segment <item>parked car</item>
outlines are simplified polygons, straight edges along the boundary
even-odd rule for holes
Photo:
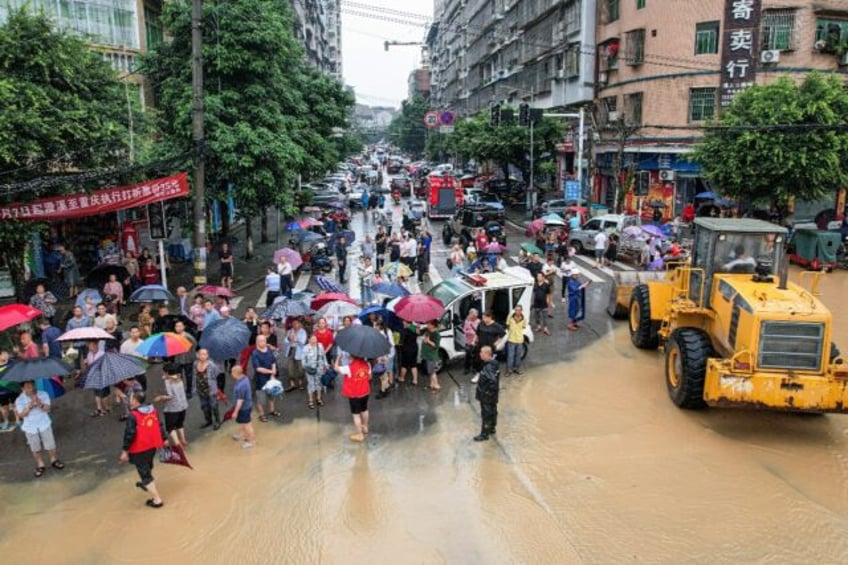
[[[337,190],[329,188],[319,188],[312,191],[312,204],[318,206],[325,206],[331,202],[345,202],[345,196]]]
[[[469,204],[473,204],[482,205],[492,209],[498,212],[498,219],[503,220],[505,213],[505,209],[503,204],[498,196],[494,194],[487,193],[480,189],[475,188],[465,189],[466,202]]]
[[[401,175],[392,177],[390,183],[390,187],[392,190],[396,189],[400,191],[402,195],[407,194],[412,197],[412,180],[406,176]]]
[[[553,199],[541,202],[542,210],[546,213],[555,213],[563,217],[569,210],[569,208],[578,207],[588,207],[588,203],[584,200],[568,199],[570,200],[560,199]]]
[[[452,218],[444,223],[442,230],[442,240],[445,245],[449,245],[454,238],[458,238],[463,247],[473,240],[472,229],[477,228],[484,228],[490,241],[497,239],[501,244],[506,245],[506,234],[502,222],[497,219],[496,211],[484,205],[473,204],[461,207]]]
[[[638,215],[610,214],[594,217],[582,225],[579,229],[571,230],[569,237],[569,244],[574,247],[578,253],[587,252],[592,252],[594,248],[594,238],[601,229],[609,233],[622,233],[626,227],[641,225],[641,220]]]

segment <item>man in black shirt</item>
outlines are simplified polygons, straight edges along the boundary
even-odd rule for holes
[[[531,261],[527,264],[526,268],[531,274],[535,281],[537,274],[541,272],[543,265],[540,254],[533,254]]]
[[[339,282],[343,284],[345,283],[345,275],[347,264],[347,254],[346,241],[344,236],[340,236],[337,241],[335,253],[337,261]]]
[[[484,346],[480,351],[480,358],[482,362],[482,367],[480,371],[475,397],[480,403],[482,424],[480,434],[474,437],[474,441],[480,442],[488,440],[490,436],[496,434],[497,418],[497,405],[499,397],[499,379],[500,375],[498,363],[494,358],[493,351],[490,346]]]
[[[478,327],[478,341],[472,354],[474,361],[474,370],[479,371],[482,365],[480,354],[483,347],[487,346],[491,348],[493,355],[496,350],[496,342],[505,335],[506,332],[503,326],[495,321],[491,310],[486,310],[482,317],[482,321]],[[477,383],[476,376],[472,380],[473,383]]]

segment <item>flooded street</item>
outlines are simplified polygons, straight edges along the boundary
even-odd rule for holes
[[[133,469],[95,486],[79,460],[63,479],[1,486],[0,550],[6,558],[37,563],[177,562],[310,563],[422,563],[445,562],[481,563],[664,562],[848,562],[848,416],[814,416],[726,410],[680,411],[667,399],[661,354],[636,350],[630,343],[626,324],[610,322],[612,330],[565,362],[503,380],[498,440],[481,445],[470,441],[479,428],[478,406],[469,402],[469,387],[452,388],[431,419],[396,430],[381,420],[380,403],[372,407],[373,433],[368,446],[350,444],[348,423],[296,419],[291,425],[258,428],[258,447],[246,453],[228,437],[234,425],[188,448],[194,471],[159,464],[154,471],[167,506],[151,512],[133,485],[137,478]],[[848,350],[848,325],[841,300],[848,292],[848,275],[840,271],[822,280],[823,300],[837,312],[834,334],[843,350]],[[47,532],[50,544],[38,541]]]

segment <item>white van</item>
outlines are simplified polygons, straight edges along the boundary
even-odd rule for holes
[[[446,309],[440,321],[441,333],[439,370],[449,361],[465,355],[465,338],[462,327],[469,310],[476,307],[481,316],[487,310],[492,310],[495,321],[504,326],[509,315],[516,305],[521,305],[528,320],[528,326],[524,334],[524,347],[522,353],[522,359],[526,356],[529,344],[533,342],[534,338],[529,321],[533,282],[530,272],[521,267],[509,267],[501,272],[473,276],[463,275],[444,280],[426,293],[441,300]]]

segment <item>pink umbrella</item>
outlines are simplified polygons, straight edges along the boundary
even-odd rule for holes
[[[504,250],[506,250],[506,246],[503,245],[498,242],[494,242],[485,247],[484,251],[487,253],[491,253],[496,254],[503,253]]]
[[[533,234],[544,229],[545,227],[545,222],[543,218],[539,218],[532,221],[528,224],[527,228],[527,232]]]
[[[320,226],[324,223],[312,217],[307,217],[299,222],[302,228],[306,228]]]
[[[84,327],[70,330],[62,334],[57,340],[61,342],[70,341],[101,340],[114,339],[114,336],[113,336],[104,330],[94,327]]]
[[[197,292],[201,294],[207,295],[211,295],[228,297],[232,297],[236,296],[232,290],[225,287],[212,285],[204,285],[199,288]]]
[[[292,267],[292,269],[297,269],[304,263],[299,253],[292,249],[288,248],[282,248],[275,251],[273,258],[275,264],[280,262],[280,257],[285,256],[287,261]]]
[[[397,316],[403,320],[414,322],[425,322],[438,319],[444,312],[445,308],[442,302],[438,299],[429,295],[419,293],[401,298],[394,307],[394,311]]]

